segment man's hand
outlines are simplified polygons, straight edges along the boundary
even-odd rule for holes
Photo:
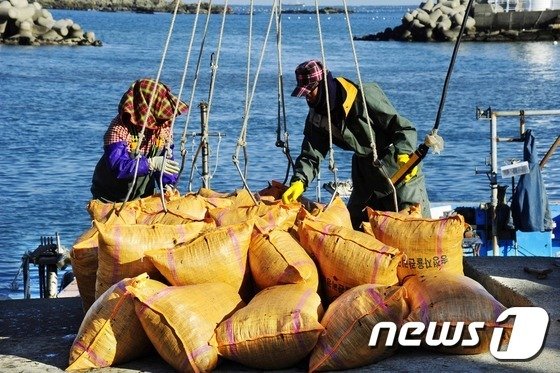
[[[149,167],[151,171],[162,171],[168,174],[177,174],[180,169],[179,164],[175,161],[170,159],[166,159],[162,156],[155,156],[157,157],[148,158]]]
[[[410,158],[408,154],[401,154],[397,155],[397,162],[399,169],[403,166],[408,162]],[[417,175],[418,171],[418,167],[416,165],[405,177],[403,181],[406,183],[410,181],[413,177]]]
[[[302,195],[305,189],[304,186],[303,182],[299,180],[292,182],[289,188],[283,193],[282,197],[282,201],[287,204],[294,202]]]

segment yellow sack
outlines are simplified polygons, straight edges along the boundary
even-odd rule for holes
[[[372,284],[364,284],[348,290],[329,305],[321,322],[326,330],[320,337],[316,346],[311,353],[309,364],[309,372],[322,371],[342,370],[360,367],[379,361],[393,354],[399,346],[396,342],[393,347],[385,347],[387,335],[385,330],[381,333],[376,346],[368,346],[372,330],[377,323],[387,321],[394,322],[399,329],[409,310],[406,301],[406,291],[398,286],[385,287]]]
[[[352,229],[353,227],[351,220],[349,211],[346,205],[342,199],[338,196],[334,198],[331,204],[324,208],[317,208],[312,211],[311,214],[315,219],[311,218],[312,220],[316,220]]]
[[[284,204],[280,201],[276,201],[265,215],[260,216],[261,227],[268,229],[266,230],[278,229],[286,231],[290,231],[294,227],[298,214],[300,208],[300,204],[294,203],[288,205]]]
[[[151,345],[135,312],[133,298],[127,287],[139,287],[147,282],[154,293],[164,290],[167,286],[151,279],[145,273],[133,278],[127,278],[110,287],[101,297],[96,300],[86,314],[70,350],[68,371],[112,366],[136,359],[149,351]]]
[[[217,228],[189,243],[179,244],[173,247],[152,250],[146,251],[145,255],[149,260],[172,285],[178,286],[204,283],[221,282],[231,285],[238,291],[242,291],[242,285],[248,282],[247,259],[249,244],[254,222],[250,221],[234,225]]]
[[[477,354],[489,351],[490,340],[498,317],[506,308],[498,301],[478,282],[464,275],[443,272],[438,274],[434,273],[411,276],[406,279],[403,286],[409,293],[410,313],[405,321],[419,321],[424,323],[427,328],[429,321],[438,323],[436,337],[439,336],[442,323],[451,321],[454,325],[460,321],[465,322],[463,330],[463,339],[471,339],[466,327],[472,322],[484,322],[484,328],[476,330],[481,343],[471,347],[465,347],[460,345],[450,346],[428,347],[444,353],[457,354]],[[500,324],[504,329],[503,337],[507,344],[514,324],[510,323]],[[455,326],[451,326],[448,333],[449,339],[453,337],[455,330]]]
[[[77,283],[82,302],[84,312],[86,312],[96,299],[95,294],[98,264],[98,231],[96,226],[94,225],[77,238],[70,251],[70,256],[72,267]],[[105,221],[106,225],[125,225],[130,223],[134,224],[137,215],[128,214],[125,212],[119,215],[113,210],[108,212],[108,215],[103,217]]]
[[[276,201],[281,200],[283,194],[289,187],[275,180],[271,180],[267,187],[257,192],[257,193],[261,199],[268,200]]]
[[[98,264],[98,231],[96,227],[91,227],[79,237],[73,245],[69,253],[74,276],[75,276],[84,312],[88,310],[95,301],[95,288]]]
[[[331,301],[347,290],[360,285],[370,283],[381,285],[394,285],[398,283],[396,268],[401,259],[402,255],[398,249],[385,244],[368,234],[348,228],[333,225],[318,221],[307,219],[300,225],[298,232],[301,244],[312,257],[319,266],[319,271],[322,276],[323,288]]]
[[[161,198],[161,194],[157,193],[147,197],[142,198],[137,200],[140,208],[140,213],[149,215],[156,214],[160,212],[164,211],[163,204]],[[178,191],[175,191],[170,193],[166,192],[164,194],[166,204],[170,202],[180,198],[180,195]]]
[[[462,215],[458,215],[437,219],[428,219],[392,212],[377,211],[368,207],[367,211],[373,234],[378,239],[386,244],[400,249],[404,255],[397,271],[401,283],[405,277],[410,275],[448,272],[463,275],[463,253],[462,246],[463,234],[467,226]]]
[[[286,230],[292,227],[295,221],[298,211],[291,206],[273,202],[263,203],[261,202],[257,205],[242,207],[233,206],[224,208],[214,208],[208,210],[208,216],[215,221],[217,226],[223,226],[237,224],[252,219],[261,218],[268,226],[271,229],[278,227]]]
[[[249,367],[260,369],[280,369],[290,367],[304,358],[314,347],[323,328],[319,322],[323,312],[319,295],[311,289],[295,284],[275,286],[265,289],[258,293],[247,306],[239,310],[219,325],[216,330],[216,337],[219,352],[222,356],[240,363]]]
[[[231,193],[219,192],[213,190],[208,188],[200,188],[196,194],[204,198],[227,198],[233,195]]]
[[[234,192],[229,198],[233,200],[233,206],[239,207],[243,207],[254,206],[254,202],[253,198],[248,190],[243,188],[244,189],[239,189]]]
[[[123,208],[121,203],[106,203],[96,199],[90,200],[86,208],[92,219],[92,220],[105,223],[111,216],[116,215],[123,223],[130,224],[135,224],[137,220],[137,217],[140,213],[140,201],[138,200],[127,202]]]
[[[224,208],[214,208],[208,210],[208,216],[212,218],[216,223],[217,226],[224,226],[236,224],[265,215],[276,207],[260,203],[257,205],[242,207],[233,206]]]
[[[106,289],[123,278],[132,277],[145,272],[152,278],[161,278],[160,274],[150,261],[144,259],[145,253],[149,249],[172,248],[179,243],[189,242],[208,230],[214,227],[214,223],[204,222],[193,222],[181,225],[130,225],[112,226],[96,222],[95,225],[99,231],[98,267],[96,285],[96,297],[100,296]]]
[[[164,210],[160,199],[158,204],[152,204],[147,208],[143,210],[141,215],[138,220],[138,224],[170,224],[168,225],[184,224],[193,221],[204,221],[207,211],[207,204],[204,198],[194,194],[187,194],[166,202],[166,207],[167,211]]]
[[[155,294],[149,287],[132,287],[128,290],[135,296],[135,310],[144,330],[161,357],[176,370],[182,372],[202,372],[214,370],[218,362],[218,353],[215,341],[214,331],[218,324],[244,305],[236,290],[229,285],[221,283],[208,283],[199,285],[181,286],[171,286]]]
[[[318,291],[318,272],[315,264],[299,243],[288,232],[278,229],[269,230],[261,228],[261,221],[257,221],[256,228],[253,232],[249,249],[249,263],[253,279],[256,285],[259,290],[276,285],[298,283],[305,284],[314,291]]]

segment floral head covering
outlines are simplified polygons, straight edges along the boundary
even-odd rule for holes
[[[177,98],[166,85],[156,81],[151,79],[139,79],[132,84],[122,97],[119,105],[118,110],[123,122],[132,124],[133,126],[142,128],[145,122],[146,128],[154,130],[160,128],[170,127],[176,105],[178,105],[177,116],[188,110],[188,105]],[[154,96],[150,113],[148,109],[153,96]]]

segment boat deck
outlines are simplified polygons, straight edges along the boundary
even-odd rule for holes
[[[502,371],[549,372],[557,370],[560,365],[560,269],[558,259],[547,257],[465,257],[465,274],[476,280],[506,306],[540,306],[548,312],[550,319],[548,332],[543,349],[537,357],[528,361],[499,361],[489,353],[477,355],[443,355],[419,349],[401,349],[394,355],[376,364],[352,370],[358,372],[423,371]],[[69,350],[83,317],[80,298],[69,288],[65,297],[56,299],[0,300],[0,371],[37,372],[60,372],[66,368]],[[173,372],[172,368],[157,356],[151,356],[115,367],[99,369],[91,371],[116,373],[135,372]],[[220,372],[248,372],[253,370],[231,362],[224,362],[215,371]],[[525,271],[524,267],[553,270],[543,279]],[[307,372],[306,361],[285,372]]]

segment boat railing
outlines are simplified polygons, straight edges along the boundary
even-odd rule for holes
[[[498,234],[497,218],[495,212],[498,205],[498,183],[497,179],[498,171],[498,142],[523,142],[526,129],[526,118],[530,116],[560,116],[560,110],[525,110],[497,111],[490,108],[483,110],[478,107],[476,109],[476,120],[489,120],[490,126],[490,140],[491,144],[490,165],[490,169],[483,171],[476,171],[477,174],[481,173],[487,175],[490,181],[491,197],[490,215],[491,219],[491,233],[490,237],[494,257],[499,255]],[[498,137],[498,117],[519,117],[519,137]],[[554,142],[545,156],[540,163],[541,169],[551,157],[560,142],[560,135]],[[511,167],[507,170],[511,171],[510,176],[514,177],[528,172],[528,169],[524,167]]]

